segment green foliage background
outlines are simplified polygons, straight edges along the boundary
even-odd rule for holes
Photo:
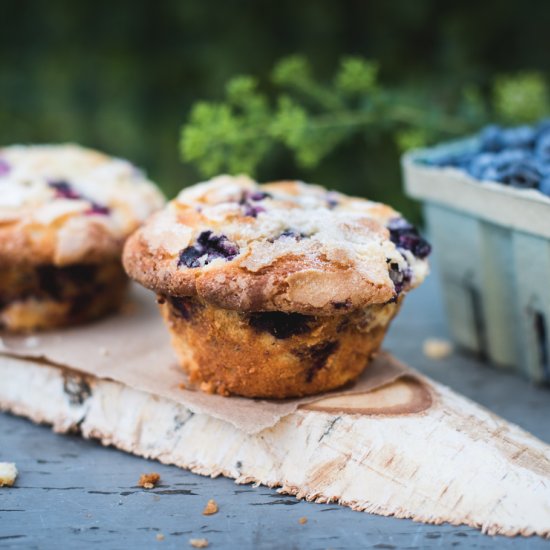
[[[320,79],[331,79],[343,55],[358,55],[378,61],[380,80],[392,87],[451,108],[458,92],[474,85],[483,95],[497,82],[496,101],[506,82],[498,88],[499,75],[535,70],[545,77],[549,72],[550,3],[545,0],[519,1],[393,0],[389,2],[361,0],[208,1],[204,0],[166,1],[139,0],[83,1],[3,0],[2,5],[2,31],[0,35],[0,143],[76,141],[127,158],[144,167],[169,195],[202,177],[192,165],[181,162],[178,146],[180,130],[196,100],[218,101],[224,97],[225,83],[236,74],[256,75],[265,94],[272,92],[269,76],[279,58],[297,53],[307,56]],[[392,203],[414,218],[416,212],[400,191],[399,151],[394,137],[381,128],[378,132],[350,137],[312,170],[299,166],[284,146],[276,150],[260,165],[257,176],[262,180],[295,177]],[[514,120],[514,107],[505,96],[502,116]],[[403,141],[413,143],[415,135],[403,135]]]

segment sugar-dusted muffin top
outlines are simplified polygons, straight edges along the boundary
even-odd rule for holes
[[[220,176],[184,190],[160,212],[156,214],[128,240],[124,253],[124,264],[130,276],[155,292],[179,296],[198,296],[220,307],[245,311],[280,311],[322,315],[340,314],[350,310],[395,299],[399,293],[419,284],[427,273],[427,255],[431,249],[412,226],[390,207],[360,198],[352,198],[317,186],[295,181],[287,181],[260,185],[246,177]]]
[[[124,241],[151,213],[163,206],[165,200],[159,190],[135,167],[127,161],[110,157],[99,152],[70,144],[62,145],[49,145],[11,146],[0,149],[0,262],[65,265],[78,262],[93,263],[120,255]]]

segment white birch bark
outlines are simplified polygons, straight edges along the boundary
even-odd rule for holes
[[[550,536],[550,447],[519,428],[503,420],[469,400],[428,379],[405,378],[367,394],[335,397],[310,404],[281,419],[275,426],[250,436],[224,421],[205,414],[196,414],[174,401],[129,388],[117,382],[80,375],[76,371],[0,355],[0,408],[52,426],[58,433],[79,429],[84,437],[99,439],[103,444],[210,476],[224,475],[235,479],[237,483],[257,483],[279,488],[281,492],[320,502],[337,502],[357,510],[433,523],[447,522],[477,527],[490,534]]]

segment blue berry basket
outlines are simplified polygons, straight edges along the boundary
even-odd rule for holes
[[[487,357],[494,365],[520,372],[537,383],[550,383],[550,198],[535,189],[518,189],[495,182],[477,180],[458,168],[437,166],[440,159],[477,150],[479,145],[478,138],[472,138],[427,149],[409,152],[401,159],[407,195],[421,200],[431,239],[436,249],[450,329],[457,345]]]

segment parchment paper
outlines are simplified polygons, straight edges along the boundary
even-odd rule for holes
[[[170,345],[168,332],[163,323],[152,293],[136,285],[132,285],[127,302],[120,313],[92,324],[29,336],[1,334],[0,354],[23,358],[42,360],[101,378],[114,380],[136,389],[171,399],[187,407],[195,413],[203,413],[229,422],[239,429],[251,434],[273,426],[283,417],[295,411],[299,405],[316,401],[329,395],[367,392],[388,384],[410,371],[381,352],[353,386],[344,390],[306,398],[282,400],[261,400],[205,394],[201,391],[181,387],[182,382],[187,385],[186,376],[178,366]]]

